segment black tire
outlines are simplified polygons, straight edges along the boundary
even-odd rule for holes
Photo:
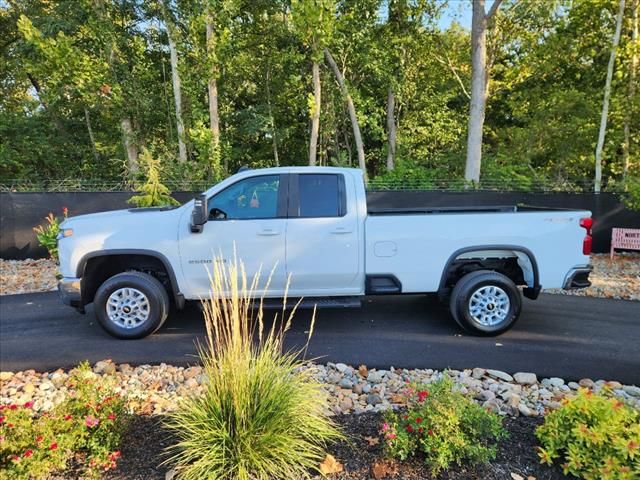
[[[113,336],[122,339],[137,339],[145,337],[157,331],[164,323],[169,313],[170,303],[167,291],[157,279],[146,273],[132,271],[118,274],[108,279],[98,288],[94,300],[94,309],[99,323],[103,329]],[[113,293],[125,288],[134,289],[142,293],[147,299],[145,310],[146,319],[139,324],[126,327],[111,320],[107,311],[107,301]]]
[[[461,278],[454,287],[450,300],[450,309],[452,317],[466,331],[475,335],[488,336],[499,335],[512,327],[520,316],[522,302],[520,292],[512,280],[503,274],[488,270],[479,270],[470,273]],[[492,286],[498,288],[508,297],[509,305],[504,314],[500,314],[492,300],[485,309],[480,309],[488,315],[494,315],[501,318],[491,318],[490,321],[497,320],[495,324],[487,324],[477,320],[472,314],[470,304],[472,296],[483,288]]]

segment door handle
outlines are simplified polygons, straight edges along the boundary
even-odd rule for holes
[[[345,227],[336,227],[335,229],[331,230],[331,233],[336,234],[345,234],[352,233],[352,230]]]
[[[265,228],[259,231],[258,230],[258,235],[265,236],[270,236],[279,235],[280,233],[279,231],[275,229]]]

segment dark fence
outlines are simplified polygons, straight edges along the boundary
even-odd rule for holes
[[[640,228],[640,213],[627,210],[614,194],[554,193],[488,192],[484,191],[462,192],[422,191],[373,191],[368,193],[368,204],[377,208],[421,207],[432,206],[488,206],[522,204],[545,207],[580,209],[590,210],[595,220],[594,237],[594,252],[609,252],[612,227]],[[68,207],[71,216],[132,207],[125,202],[132,196],[131,192],[8,193],[2,192],[0,196],[0,258],[11,259],[40,258],[46,256],[46,251],[39,246],[32,228],[44,222],[44,218],[50,211],[60,215],[63,207]],[[194,192],[176,192],[173,196],[182,203],[194,197]]]

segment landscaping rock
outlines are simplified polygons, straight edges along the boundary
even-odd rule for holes
[[[520,385],[532,385],[538,382],[536,374],[532,373],[522,372],[518,372],[513,375],[513,379]]]
[[[112,374],[116,372],[116,367],[112,360],[103,360],[96,363],[92,371],[97,374]]]
[[[382,382],[383,379],[387,372],[384,370],[373,370],[368,372],[367,380],[371,383],[378,383]]]
[[[623,387],[623,391],[629,395],[635,397],[640,397],[640,387],[635,386],[631,385],[626,385]]]
[[[486,372],[489,376],[503,380],[507,382],[511,382],[514,380],[512,376],[502,371],[498,370],[487,369]]]

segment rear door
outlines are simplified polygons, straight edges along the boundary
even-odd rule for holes
[[[348,207],[356,204],[353,185],[347,185],[344,175],[337,173],[302,173],[289,175],[289,200],[286,248],[287,273],[291,276],[290,292],[291,296],[314,296],[349,295],[362,293],[362,280],[359,274],[363,267],[360,260],[358,226],[358,214],[355,208]]]

